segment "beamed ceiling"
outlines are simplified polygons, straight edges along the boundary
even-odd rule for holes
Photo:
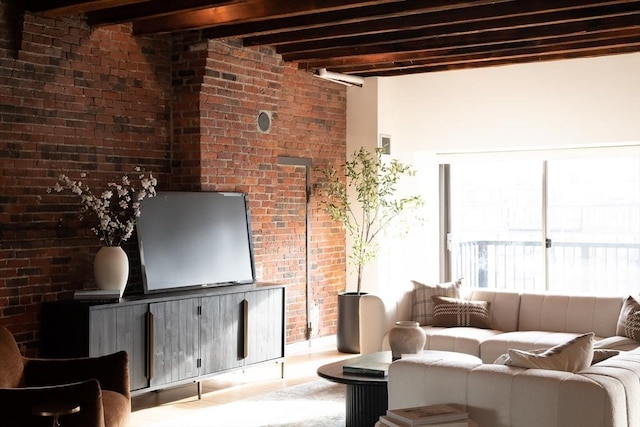
[[[299,68],[313,72],[319,69],[362,76],[387,76],[550,60],[607,55],[640,51],[640,1],[556,0],[487,0],[465,1],[441,0],[381,0],[377,1],[351,0],[237,0],[233,1],[173,0],[23,0],[26,12],[51,16],[86,14],[89,25],[96,27],[120,23],[131,23],[134,35],[150,35],[198,29],[208,38],[240,38],[245,46],[271,46],[282,56],[284,61],[297,64]]]

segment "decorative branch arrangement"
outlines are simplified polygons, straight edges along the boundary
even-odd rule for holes
[[[118,181],[107,183],[106,188],[100,195],[95,195],[90,189],[88,185],[81,182],[72,180],[66,174],[61,174],[54,187],[46,189],[48,193],[54,192],[61,192],[66,189],[80,198],[81,207],[79,216],[81,220],[85,219],[86,215],[95,216],[99,225],[91,229],[106,246],[118,246],[130,238],[134,230],[136,219],[140,214],[140,204],[146,197],[155,197],[157,181],[151,173],[146,174],[137,166],[134,171],[139,181],[139,188],[132,182],[127,174],[123,175]],[[88,174],[82,173],[81,178],[86,178]]]
[[[341,223],[347,232],[353,239],[353,249],[348,259],[357,267],[357,294],[361,293],[363,267],[377,257],[379,247],[375,239],[384,230],[391,226],[401,214],[411,211],[423,204],[422,198],[418,195],[403,197],[398,197],[398,182],[402,177],[415,175],[415,170],[395,159],[388,162],[383,160],[381,149],[371,152],[364,148],[359,148],[340,170],[330,166],[324,169],[318,169],[323,178],[316,189],[320,199],[320,204],[331,219]],[[349,196],[349,189],[355,189],[355,197],[353,201]]]

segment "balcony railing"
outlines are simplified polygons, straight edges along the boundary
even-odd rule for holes
[[[472,286],[525,291],[534,290],[570,291],[587,294],[619,294],[640,292],[640,243],[606,243],[554,242],[549,250],[548,267],[548,285],[546,280],[543,244],[538,241],[498,241],[484,240],[459,242],[453,245],[453,278],[463,277],[467,285]]]

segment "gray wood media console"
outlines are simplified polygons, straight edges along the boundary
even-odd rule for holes
[[[192,382],[198,383],[198,396],[201,397],[201,380],[214,375],[267,362],[280,362],[284,373],[285,323],[285,287],[280,285],[235,285],[187,291],[127,297],[116,303],[95,303],[70,300],[42,303],[42,356],[54,358],[100,356],[123,350],[128,351],[130,367],[130,384],[132,395]]]

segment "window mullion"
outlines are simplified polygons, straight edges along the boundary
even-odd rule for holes
[[[549,253],[550,245],[547,245],[547,239],[551,239],[548,235],[548,163],[545,159],[542,163],[542,185],[541,192],[542,190],[541,207],[541,242],[543,250],[542,251],[542,262],[544,286],[544,290],[550,290],[549,277]]]

